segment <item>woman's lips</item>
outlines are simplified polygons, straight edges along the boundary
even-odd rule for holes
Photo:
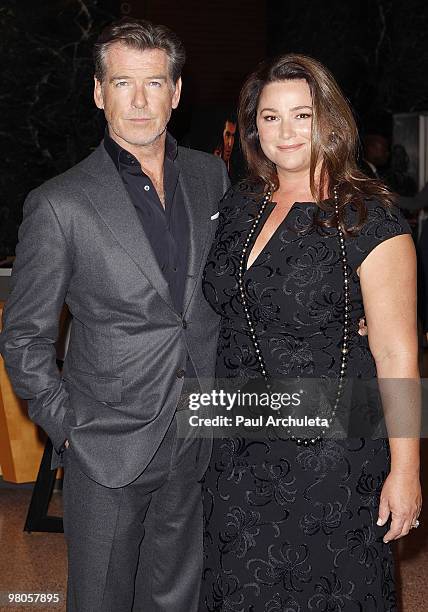
[[[299,143],[301,144],[291,145],[279,145],[277,148],[282,151],[294,151],[298,149],[303,146],[304,146],[303,143]]]

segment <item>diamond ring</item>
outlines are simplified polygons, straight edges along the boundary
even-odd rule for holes
[[[415,528],[419,527],[420,523],[418,519],[414,519],[416,520],[412,523],[411,527],[413,528]]]

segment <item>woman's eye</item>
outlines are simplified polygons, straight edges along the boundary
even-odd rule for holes
[[[262,118],[266,121],[270,121],[268,122],[274,121],[278,118],[277,117],[273,115],[267,115],[269,116],[265,116]]]
[[[301,113],[297,115],[297,118],[300,119],[304,119],[311,118],[312,115],[308,113]]]

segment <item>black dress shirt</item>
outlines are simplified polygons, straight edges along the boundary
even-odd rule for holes
[[[140,164],[136,158],[112,139],[107,130],[104,137],[104,146],[114,162],[131,200],[135,208],[161,270],[168,284],[173,304],[178,313],[182,313],[185,283],[187,278],[189,239],[189,223],[184,203],[183,195],[179,182],[179,168],[175,162],[177,155],[177,143],[171,135],[167,133],[164,166],[164,183],[165,207],[163,207],[156,190],[150,178],[143,172]],[[196,377],[194,369],[188,357],[186,369],[186,377]]]
[[[164,167],[164,181],[165,209],[162,204],[150,178],[142,171],[141,166],[137,159],[112,139],[106,131],[104,139],[104,146],[115,164],[135,208],[161,270],[169,286],[171,297],[177,312],[181,313],[183,308],[184,287],[187,275],[187,263],[189,236],[189,224],[184,204],[182,191],[178,182],[179,170],[175,162],[177,154],[177,143],[171,135],[167,134]]]

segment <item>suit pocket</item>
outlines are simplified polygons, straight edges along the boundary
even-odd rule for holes
[[[77,370],[74,368],[70,368],[65,378],[69,384],[75,387],[78,391],[95,399],[101,402],[108,403],[120,403],[122,396],[122,378],[102,377]]]

